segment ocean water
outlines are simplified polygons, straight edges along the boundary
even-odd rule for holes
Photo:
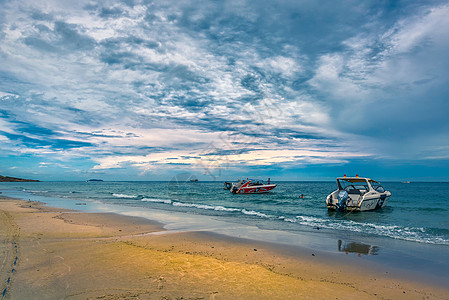
[[[141,207],[168,212],[181,212],[193,215],[205,215],[230,222],[256,226],[262,229],[270,229],[288,232],[321,232],[341,236],[356,235],[365,239],[376,238],[407,241],[417,243],[449,246],[449,183],[411,183],[387,182],[382,185],[393,194],[387,206],[380,210],[355,213],[329,212],[325,205],[326,196],[336,188],[336,182],[275,182],[279,185],[270,194],[244,195],[235,195],[223,188],[223,182],[194,182],[172,181],[170,182],[59,182],[1,183],[0,190],[6,195],[19,196],[25,199],[34,196],[63,199],[67,201],[112,204],[137,208]],[[302,193],[306,198],[298,198]]]

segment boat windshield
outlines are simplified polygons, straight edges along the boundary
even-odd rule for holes
[[[371,181],[370,182],[370,183],[373,189],[380,193],[386,192],[385,191],[385,190],[380,183],[373,180]]]
[[[364,180],[352,180],[338,179],[338,186],[339,190],[345,190],[350,194],[359,194],[367,192],[369,189],[367,182]]]
[[[266,184],[264,180],[256,179],[250,179],[251,181],[249,185],[251,186],[256,185],[264,185]]]

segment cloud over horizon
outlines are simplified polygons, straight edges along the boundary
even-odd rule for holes
[[[61,174],[61,178],[81,178],[97,172],[128,175],[132,178],[157,179],[182,169],[218,179],[226,169],[229,174],[276,172],[281,177],[308,166],[349,166],[363,161],[373,165],[390,162],[404,166],[413,163],[431,168],[436,164],[449,169],[448,71],[449,67],[449,4],[445,1],[427,1],[397,2],[396,6],[377,1],[357,2],[349,1],[318,3],[311,1],[272,1],[261,3],[246,1],[125,1],[53,1],[29,2],[3,1],[0,18],[0,171],[18,173],[20,168],[51,179],[50,172]],[[324,171],[315,178],[328,178],[330,172]]]

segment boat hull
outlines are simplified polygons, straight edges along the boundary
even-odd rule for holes
[[[271,184],[269,185],[252,186],[244,187],[241,188],[235,193],[240,194],[257,194],[268,193],[276,187],[276,185],[275,184]]]
[[[332,200],[332,193],[328,198],[326,202],[326,207],[327,205],[328,210],[353,211],[368,211],[373,210],[380,209],[386,206],[391,195],[389,192],[383,193],[367,197],[362,197],[362,199],[356,200],[349,200],[343,209],[337,207],[336,202]]]
[[[366,211],[378,209],[385,207],[389,199],[389,196],[384,195],[380,195],[382,196],[376,198],[366,199],[362,200],[359,211]]]

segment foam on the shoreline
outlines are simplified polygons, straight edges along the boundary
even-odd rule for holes
[[[211,205],[199,204],[174,201],[168,199],[148,198],[142,198],[141,202],[149,202],[165,204],[177,207],[182,207],[202,210],[219,211],[235,213],[240,213],[248,216],[252,216],[265,219],[278,220],[284,221],[290,223],[298,224],[312,228],[346,231],[350,231],[358,233],[365,233],[402,240],[416,242],[431,244],[449,245],[449,239],[446,239],[427,234],[424,228],[420,227],[408,227],[393,225],[379,225],[371,223],[362,223],[349,220],[341,220],[339,224],[325,219],[308,216],[297,216],[294,218],[279,217],[254,210],[250,210],[239,208],[227,207],[220,205],[215,206]],[[128,198],[134,198],[139,196],[123,195],[113,195],[117,197]]]
[[[113,193],[112,196],[119,198],[126,198],[133,199],[137,199],[140,197],[135,195],[131,195],[121,194]]]

